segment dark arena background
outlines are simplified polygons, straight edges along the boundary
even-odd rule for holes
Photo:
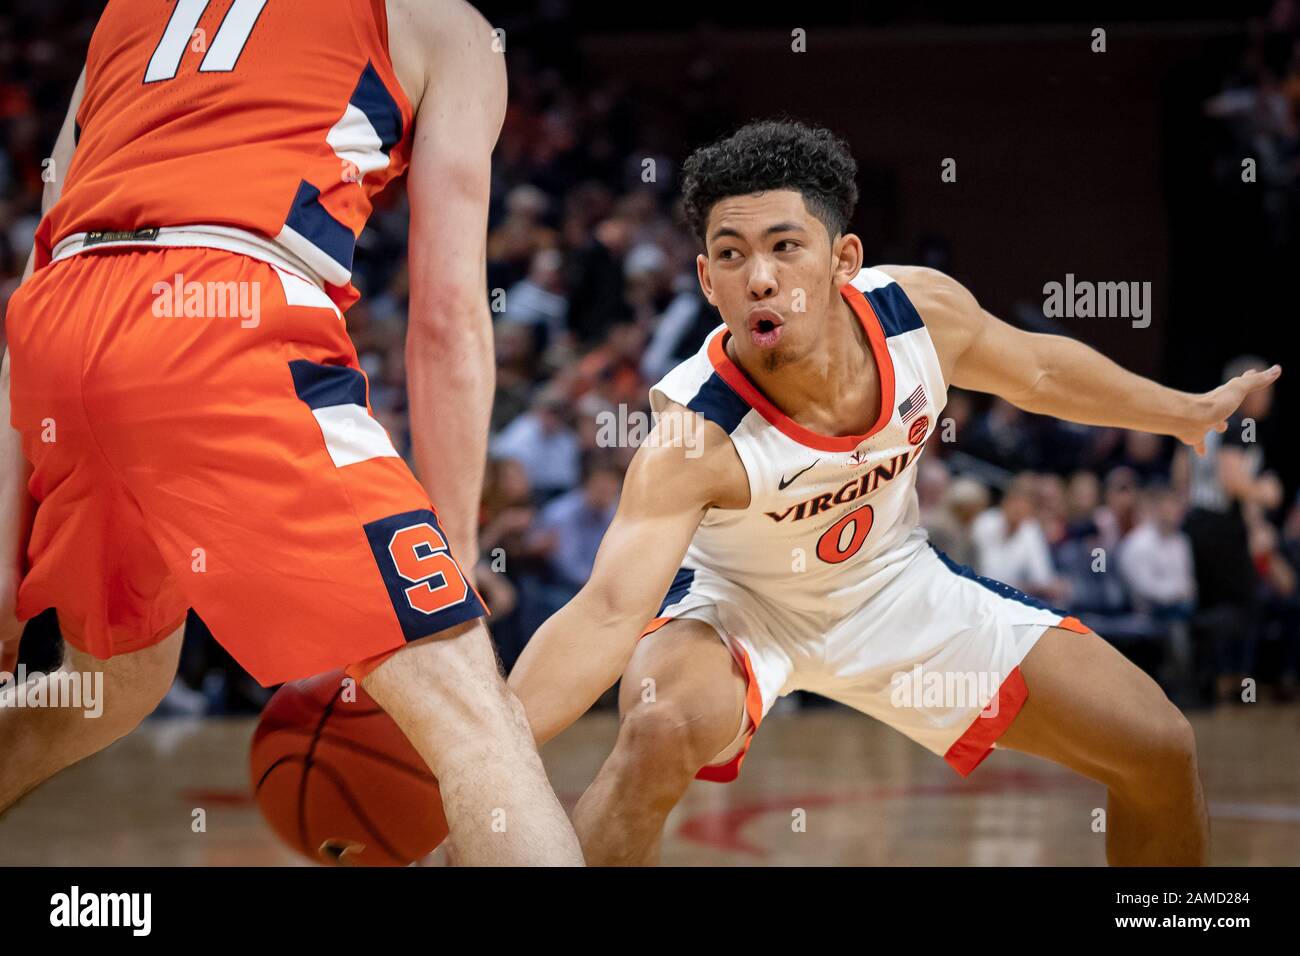
[[[534,631],[585,582],[634,448],[601,426],[648,413],[647,389],[721,323],[696,284],[697,241],[685,227],[679,196],[681,162],[691,150],[754,118],[789,117],[828,127],[848,141],[859,165],[856,231],[868,262],[928,265],[959,279],[989,311],[1021,329],[1076,337],[1132,370],[1184,391],[1209,391],[1240,368],[1281,363],[1284,375],[1250,414],[1255,480],[1275,487],[1261,504],[1222,491],[1221,521],[1204,523],[1190,451],[1172,438],[1064,423],[953,388],[917,475],[922,524],[954,559],[1077,615],[1156,680],[1194,726],[1211,827],[1210,864],[1226,868],[1300,864],[1300,461],[1288,424],[1300,418],[1295,283],[1300,262],[1300,2],[1281,0],[1210,4],[1068,3],[996,7],[958,2],[732,6],[482,1],[478,9],[504,33],[510,102],[494,159],[485,294],[493,304],[497,374],[477,573],[501,663],[509,670]],[[1105,837],[1095,824],[1105,788],[1043,760],[999,751],[967,780],[889,727],[800,691],[775,705],[734,784],[695,783],[667,822],[661,862],[676,866],[1103,866]],[[259,712],[276,688],[259,687],[191,616],[176,681],[160,708],[132,735],[57,776],[0,818],[0,864],[22,866],[308,866],[267,828],[248,790],[248,746]],[[0,14],[0,310],[19,285],[40,216],[42,176],[102,4],[8,0]],[[401,178],[383,193],[357,247],[354,278],[364,297],[345,316],[369,383],[372,412],[409,455],[405,362],[407,202]],[[619,726],[613,690],[582,720],[541,750],[555,790],[570,811],[609,753]],[[52,612],[28,623],[19,658],[31,671],[56,667],[63,644]],[[1122,283],[1134,293],[1125,315],[1096,315],[1070,306],[1078,283]]]

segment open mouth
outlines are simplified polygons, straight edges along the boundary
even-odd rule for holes
[[[750,314],[749,329],[752,341],[760,348],[769,348],[776,344],[781,336],[783,325],[783,321],[779,315],[770,311],[764,310]]]

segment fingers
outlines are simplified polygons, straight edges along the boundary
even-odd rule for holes
[[[1247,391],[1254,391],[1271,385],[1281,375],[1281,368],[1279,364],[1275,364],[1264,371],[1252,370],[1242,374],[1239,378],[1242,379]]]

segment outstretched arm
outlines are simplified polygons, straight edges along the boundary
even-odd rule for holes
[[[694,456],[684,447],[664,446],[662,422],[635,456],[625,479],[617,512],[602,541],[589,581],[566,606],[546,621],[529,642],[510,675],[509,685],[522,702],[539,745],[571,725],[620,677],[644,628],[655,616],[707,508],[724,496],[718,491],[745,482],[743,467],[725,434],[716,425],[704,425],[704,453]],[[692,415],[680,406],[671,406],[677,413]]]
[[[1281,367],[1247,372],[1210,391],[1198,394],[1175,390],[1128,371],[1084,343],[1062,336],[1024,332],[998,319],[981,308],[972,294],[956,281],[932,269],[890,266],[881,269],[895,278],[923,317],[939,355],[945,381],[958,387],[995,394],[1024,410],[1084,424],[1114,427],[1170,435],[1204,453],[1204,438],[1211,429],[1221,433],[1246,395],[1277,380]]]

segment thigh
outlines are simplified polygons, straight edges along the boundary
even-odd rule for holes
[[[109,659],[101,659],[71,644],[66,644],[60,669],[72,673],[103,673],[106,680],[125,687],[136,685],[153,686],[165,679],[168,687],[176,671],[186,627],[182,624],[151,646],[134,652],[121,654]]]
[[[361,675],[361,685],[405,730],[418,720],[427,731],[429,739],[442,744],[454,743],[463,738],[468,730],[499,715],[509,696],[489,634],[481,620],[470,620],[431,636],[414,641],[376,662]],[[358,676],[351,667],[348,674]]]
[[[17,588],[23,576],[26,560],[25,555],[35,504],[27,490],[32,469],[22,453],[20,434],[10,426],[10,357],[6,351],[0,371],[0,672],[12,671],[17,659],[18,643],[23,629],[17,618]]]
[[[1020,664],[1046,629],[1056,626],[1085,630],[1076,619],[1000,582],[980,576],[928,546],[911,557],[906,566],[858,610],[832,628],[826,640],[824,673],[811,689],[872,716],[943,757],[955,771],[965,777],[989,755],[1028,695]]]
[[[1019,665],[1029,694],[1018,715],[998,741],[998,746],[1023,751],[1058,762],[1094,778],[1105,780],[1141,762],[1178,749],[1191,730],[1182,715],[1153,680],[1095,632],[1079,633],[1054,627],[1047,630]]]
[[[79,685],[81,696],[80,715],[92,719],[82,726],[88,739],[93,739],[99,731],[115,736],[133,728],[156,708],[169,689],[176,674],[184,632],[183,624],[153,644],[132,652],[118,654],[107,660],[100,659],[69,642],[65,642],[65,655],[56,675],[47,675],[44,679]]]
[[[625,673],[620,692],[621,711],[626,714],[638,706],[645,717],[647,697],[673,702],[674,708],[697,720],[707,719],[719,728],[730,728],[718,748],[710,748],[721,733],[710,729],[698,779],[727,783],[737,777],[757,727],[778,697],[797,685],[796,664],[790,653],[790,643],[806,636],[801,623],[781,614],[758,600],[751,592],[708,570],[683,568],[677,575],[655,619],[642,638]],[[778,630],[787,636],[785,641],[775,639]]]
[[[693,749],[706,762],[745,731],[748,679],[742,664],[737,661],[713,625],[699,619],[673,619],[640,640],[621,679],[619,693],[619,713],[624,716],[639,708],[671,714],[671,720],[688,727]]]
[[[748,655],[737,645],[729,645],[716,625],[700,619],[680,618],[664,624],[637,644],[619,685],[620,742],[638,740],[653,744],[670,742],[683,748],[697,778],[723,784],[736,779],[763,714],[762,701]]]

